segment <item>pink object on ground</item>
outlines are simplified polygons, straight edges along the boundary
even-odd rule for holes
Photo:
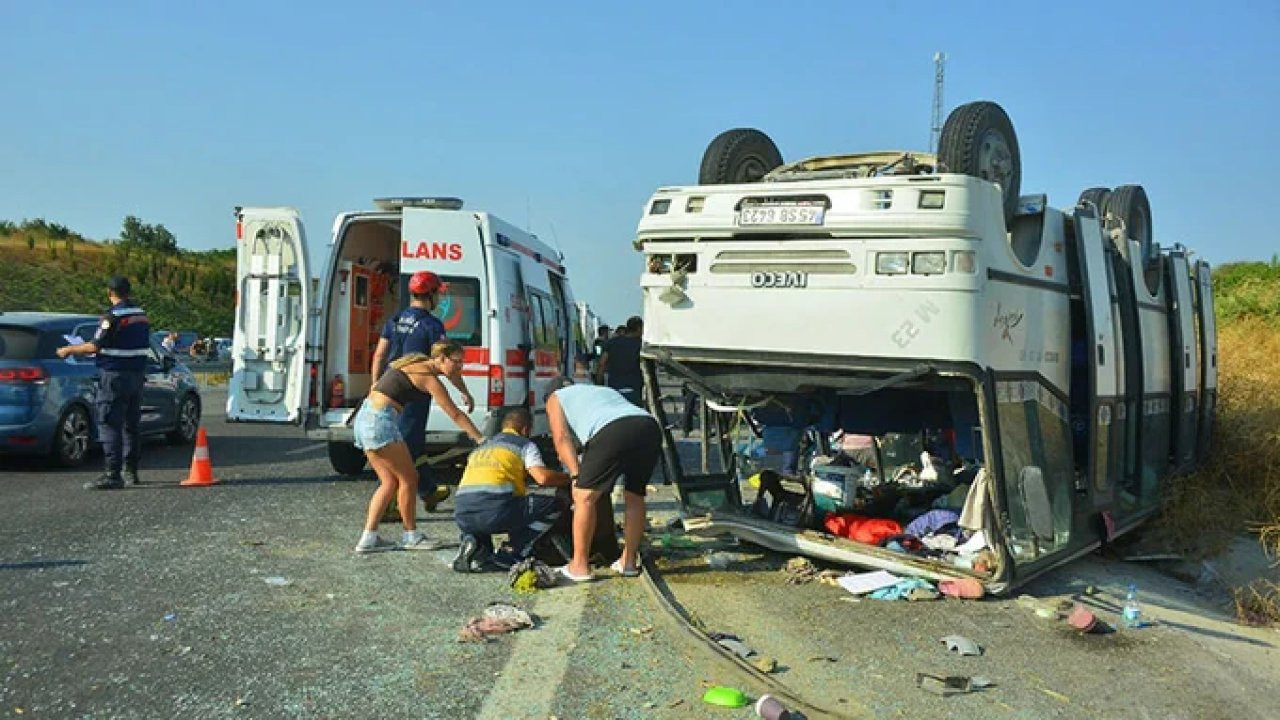
[[[985,591],[981,583],[975,579],[969,578],[955,579],[942,581],[938,584],[938,588],[944,595],[965,599],[980,599],[985,596]]]
[[[1083,606],[1076,603],[1068,617],[1068,623],[1074,628],[1082,632],[1090,632],[1096,627],[1098,622],[1096,616],[1089,610]]]

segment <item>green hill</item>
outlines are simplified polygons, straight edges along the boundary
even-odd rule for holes
[[[176,239],[161,226],[139,225],[144,232],[161,231],[165,240],[151,246],[144,234],[139,241],[94,242],[63,226],[42,220],[26,221],[20,224],[0,221],[0,263],[4,267],[0,291],[0,310],[20,310],[101,313],[107,305],[105,285],[108,276],[119,274],[131,278],[135,298],[147,311],[154,329],[194,330],[204,336],[231,336],[234,318],[235,266],[234,249],[203,252],[184,251],[176,247]]]

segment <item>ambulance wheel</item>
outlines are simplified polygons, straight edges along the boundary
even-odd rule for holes
[[[366,457],[363,451],[351,443],[329,441],[328,446],[328,454],[331,465],[337,473],[350,476],[358,476],[363,472],[366,462]]]
[[[1102,187],[1093,187],[1085,190],[1081,193],[1077,201],[1077,205],[1084,205],[1088,204],[1094,207],[1095,213],[1100,222],[1104,220],[1106,201],[1111,193],[1110,189]]]
[[[757,182],[768,172],[783,164],[781,153],[771,139],[763,132],[750,128],[736,128],[720,133],[708,146],[701,161],[698,184],[729,184]]]
[[[941,132],[938,154],[938,161],[944,172],[966,174],[996,183],[1001,188],[1006,226],[1010,223],[1016,210],[1020,192],[1021,171],[1019,146],[1011,121],[1003,109],[995,102],[979,101],[959,106],[950,113]]]

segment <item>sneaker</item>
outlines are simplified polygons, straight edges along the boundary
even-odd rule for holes
[[[431,551],[439,550],[443,548],[444,544],[428,538],[420,532],[415,539],[407,542],[402,539],[400,544],[400,548],[406,550]]]
[[[439,504],[449,497],[451,493],[450,488],[443,486],[437,486],[431,495],[422,498],[424,509],[428,512],[435,512]]]
[[[141,484],[141,482],[136,469],[131,469],[125,468],[122,473],[122,480],[126,486],[136,486]]]
[[[472,535],[467,535],[463,536],[457,555],[451,564],[452,569],[457,572],[466,573],[472,572],[472,565],[479,549],[479,544],[477,539]]]
[[[105,473],[93,481],[84,484],[84,489],[93,490],[105,490],[122,489],[124,486],[124,481],[119,477],[114,477]]]
[[[377,536],[371,543],[358,543],[353,552],[363,554],[395,550],[401,549],[398,544],[385,540],[381,536]]]

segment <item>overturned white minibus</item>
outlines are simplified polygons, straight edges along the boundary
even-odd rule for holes
[[[1154,511],[1170,478],[1203,460],[1214,413],[1217,357],[1209,267],[1178,244],[1164,252],[1153,241],[1150,205],[1140,185],[1087,189],[1070,208],[1050,208],[1045,195],[1020,195],[1020,157],[1012,124],[998,104],[977,101],[957,108],[947,119],[937,155],[903,152],[817,157],[785,165],[771,139],[754,129],[731,129],[713,140],[703,159],[699,184],[658,189],[645,206],[634,244],[644,255],[644,361],[652,409],[669,428],[658,387],[658,369],[677,377],[705,400],[704,443],[714,443],[712,458],[690,463],[667,432],[664,463],[697,530],[725,531],[778,550],[937,579],[972,576],[999,593],[1133,528]],[[758,486],[752,505],[743,505],[744,481]]]

